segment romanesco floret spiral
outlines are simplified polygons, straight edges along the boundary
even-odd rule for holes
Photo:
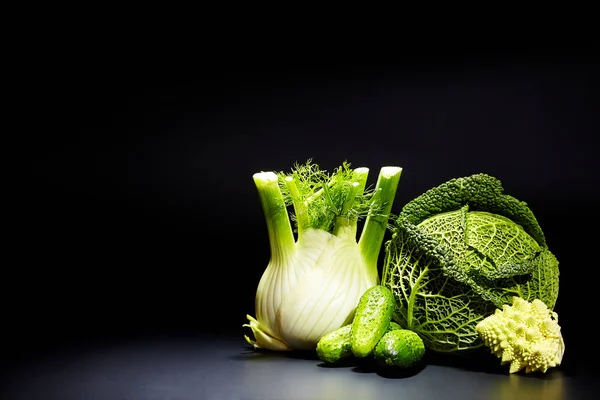
[[[515,296],[512,305],[504,305],[502,310],[497,309],[494,314],[487,317],[477,324],[476,330],[486,346],[490,348],[492,353],[501,359],[502,364],[510,364],[509,373],[515,373],[523,369],[528,373],[538,371],[545,373],[549,368],[559,366],[562,360],[565,348],[557,313],[550,310],[541,300],[537,299],[530,302]]]

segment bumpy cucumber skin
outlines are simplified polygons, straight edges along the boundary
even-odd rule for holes
[[[386,367],[396,367],[409,368],[413,366],[422,359],[425,352],[424,344],[422,340],[416,333],[409,330],[399,329],[401,330],[392,330],[385,333],[378,343],[374,351],[374,357],[381,366]]]
[[[381,285],[377,285],[367,289],[360,298],[352,324],[351,341],[352,344],[351,349],[353,354],[359,358],[363,358],[371,354],[379,341],[386,332],[390,324],[395,306],[395,300],[392,291],[386,287]]]
[[[325,335],[317,344],[316,350],[319,359],[329,364],[335,364],[348,359],[353,356],[351,348],[351,325],[347,325]],[[400,325],[393,321],[390,321],[386,332],[403,329]]]
[[[393,321],[390,321],[386,332],[388,332],[392,330],[399,330],[403,328],[397,323]]]
[[[317,344],[316,351],[319,359],[329,364],[335,364],[347,359],[352,356],[351,343],[351,324],[348,324],[325,335],[321,338]]]

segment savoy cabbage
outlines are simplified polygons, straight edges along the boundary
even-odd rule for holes
[[[559,262],[549,250],[542,230],[527,204],[506,194],[499,180],[486,174],[476,174],[466,177],[453,179],[427,191],[404,206],[394,224],[392,238],[386,242],[384,264],[381,283],[392,290],[396,299],[396,309],[393,319],[404,328],[416,332],[423,340],[428,349],[439,352],[451,352],[476,349],[484,344],[474,328],[483,319],[505,304],[511,304],[514,295],[529,301],[540,299],[552,310],[558,297]]]

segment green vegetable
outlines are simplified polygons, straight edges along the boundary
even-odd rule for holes
[[[501,364],[510,364],[509,373],[515,373],[523,369],[528,373],[539,371],[544,373],[550,368],[560,365],[565,351],[565,346],[558,320],[558,313],[550,311],[544,303],[537,299],[530,302],[515,296],[512,305],[505,305],[500,309],[477,324],[476,331],[482,337],[484,344],[490,348],[493,354],[501,358]]]
[[[353,357],[352,346],[352,333],[351,335],[352,324],[348,324],[333,331],[323,336],[319,341],[316,349],[319,359],[330,364],[335,364]],[[390,321],[386,332],[402,329],[400,325],[395,322]]]
[[[351,324],[348,324],[333,331],[323,336],[317,344],[316,351],[320,360],[330,364],[334,364],[349,358],[353,356],[351,342]]]
[[[428,349],[441,352],[450,352],[474,349],[482,346],[483,342],[475,330],[477,324],[505,304],[510,304],[514,295],[529,301],[538,298],[553,310],[558,294],[559,271],[557,258],[549,251],[542,229],[527,204],[506,194],[499,180],[486,174],[477,174],[467,177],[453,179],[427,191],[404,206],[395,223],[392,237],[385,245],[384,264],[381,283],[393,291],[397,301],[397,307],[393,319],[403,327],[419,334]]]
[[[374,357],[379,364],[384,367],[397,367],[408,368],[414,366],[423,356],[425,352],[425,347],[423,342],[417,334],[409,330],[402,329],[387,331],[378,343],[374,351]]]
[[[378,342],[388,329],[393,314],[395,303],[393,293],[387,288],[381,285],[377,285],[370,288],[361,296],[354,319],[351,324],[352,328],[351,334],[352,338],[352,352],[356,357],[361,358],[368,356],[373,350]]]
[[[330,174],[309,161],[301,165],[296,164],[291,173],[259,172],[253,176],[266,221],[271,257],[258,285],[255,305],[256,319],[248,315],[249,324],[244,325],[252,330],[255,340],[245,336],[246,340],[255,347],[273,350],[315,349],[318,341],[326,334],[351,322],[360,297],[365,290],[379,283],[377,263],[402,168],[390,166],[381,168],[375,188],[366,188],[368,168],[351,169],[347,161]],[[358,221],[365,219],[360,237],[357,241]],[[292,228],[292,220],[296,226],[297,239]]]
[[[329,364],[335,364],[353,357],[352,346],[352,336],[351,332],[352,324],[348,324],[329,333],[322,337],[317,344],[316,351],[319,359]],[[402,329],[400,325],[390,320],[386,333],[392,330],[398,330]]]
[[[386,332],[388,332],[392,330],[398,330],[403,328],[397,323],[393,321],[390,321]]]

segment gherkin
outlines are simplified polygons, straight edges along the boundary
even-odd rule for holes
[[[471,350],[482,346],[483,342],[475,330],[476,324],[505,304],[511,304],[514,295],[528,301],[539,299],[550,309],[554,308],[558,296],[559,262],[548,248],[544,234],[533,213],[526,203],[504,193],[501,181],[487,174],[476,174],[453,179],[427,191],[404,206],[394,223],[392,237],[385,245],[384,264],[381,283],[393,291],[396,301],[396,309],[393,319],[404,328],[412,330],[420,336],[429,350],[440,352],[453,352]]]

